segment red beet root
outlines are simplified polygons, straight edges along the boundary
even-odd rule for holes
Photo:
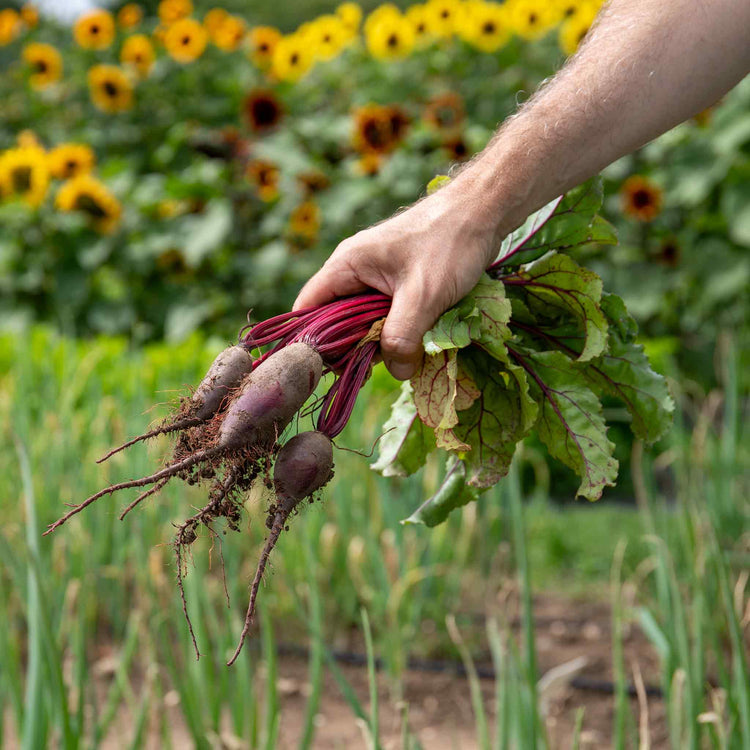
[[[238,645],[227,665],[232,665],[238,657],[253,621],[257,596],[264,571],[271,553],[277,542],[293,510],[304,500],[323,487],[333,477],[333,445],[330,439],[320,431],[300,433],[287,442],[279,451],[274,468],[274,484],[277,495],[278,503],[271,509],[270,522],[270,533],[260,557],[252,585],[250,599],[243,628]]]

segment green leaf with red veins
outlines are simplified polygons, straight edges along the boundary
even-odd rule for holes
[[[481,491],[466,484],[466,468],[463,461],[454,456],[449,456],[447,463],[445,476],[437,491],[409,517],[401,522],[405,524],[421,524],[431,527],[437,526],[447,518],[451,511],[477,499]]]
[[[471,343],[472,335],[478,335],[478,320],[466,320],[456,307],[450,309],[439,318],[434,327],[427,332],[423,339],[424,351],[429,355],[434,355],[445,350],[466,347]]]
[[[431,356],[426,354],[420,368],[411,380],[414,402],[420,418],[426,425],[437,430],[446,430],[451,428],[458,422],[457,409],[466,409],[479,396],[479,392],[469,375],[459,366],[456,349],[448,349]]]
[[[584,377],[565,354],[556,351],[532,352],[514,349],[510,354],[527,372],[531,394],[539,406],[537,432],[551,454],[572,469],[582,479],[577,494],[591,500],[599,499],[605,486],[614,486],[619,464],[613,457],[614,444],[608,440],[601,404]]]
[[[423,466],[427,456],[435,447],[435,439],[431,430],[426,427],[418,417],[409,382],[404,382],[399,397],[392,406],[391,415],[384,425],[384,434],[378,444],[378,458],[371,468],[385,476],[407,476],[415,472]]]
[[[460,301],[456,307],[462,319],[473,322],[471,333],[472,340],[503,361],[507,359],[504,342],[512,338],[512,334],[508,326],[512,311],[511,301],[507,297],[503,283],[483,275],[469,294]]]
[[[579,369],[593,387],[622,401],[632,417],[631,429],[637,437],[647,442],[655,442],[670,428],[674,404],[664,377],[652,370],[642,347],[634,342],[637,326],[626,310],[623,301],[615,295],[609,294],[602,299],[602,306],[610,322],[608,352]]]
[[[530,217],[524,224],[504,241],[498,254],[498,262],[502,265],[504,257],[512,252],[508,260],[509,264],[528,263],[551,250],[567,251],[594,242],[598,244],[617,244],[615,228],[597,214],[601,206],[603,193],[601,179],[596,177],[569,191],[557,204],[553,201]]]
[[[504,366],[492,361],[479,347],[471,347],[459,353],[459,360],[477,386],[479,394],[469,408],[458,412],[458,423],[450,430],[456,439],[469,447],[459,454],[466,465],[467,482],[473,486],[483,488],[491,486],[507,474],[517,443],[527,435],[537,418],[537,406],[530,395],[526,374],[521,367],[511,364]]]
[[[579,361],[588,361],[602,353],[606,349],[608,327],[607,320],[599,305],[602,295],[602,281],[595,273],[580,266],[568,256],[552,253],[506,278],[505,283],[521,296],[526,307],[534,318],[548,319],[557,311],[573,318],[580,325],[585,341],[578,357]]]

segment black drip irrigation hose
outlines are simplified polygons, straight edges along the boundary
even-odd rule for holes
[[[407,661],[407,668],[412,671],[434,673],[451,674],[458,677],[467,677],[467,671],[462,662],[447,660],[424,659],[409,657]],[[613,695],[617,688],[612,681],[580,676],[570,678],[568,685],[576,689]],[[366,654],[342,650],[328,649],[331,658],[340,663],[351,666],[364,667],[368,664]],[[277,650],[280,655],[294,656],[307,658],[310,650],[303,646],[282,643],[277,646]],[[495,671],[492,667],[477,665],[475,669],[479,679],[495,680],[496,676]],[[647,696],[659,699],[664,697],[662,689],[658,686],[646,685],[644,689]],[[631,697],[637,697],[638,691],[633,683],[626,683],[626,692]],[[379,656],[374,661],[376,670],[381,671],[384,667],[384,662]]]

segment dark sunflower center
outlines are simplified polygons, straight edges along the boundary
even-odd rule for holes
[[[461,140],[452,143],[452,150],[454,155],[459,158],[465,156],[467,152],[467,148],[465,143]]]
[[[650,192],[644,189],[637,189],[633,194],[632,201],[633,199],[633,205],[637,208],[642,208],[650,206],[653,202],[652,197]]]
[[[100,27],[97,25],[92,25],[90,29],[91,33],[91,34],[96,35],[100,32]]]
[[[290,56],[290,65],[295,66],[299,64],[299,54],[295,52]]]
[[[268,52],[269,48],[268,44],[264,42],[258,45],[258,50],[263,53],[264,53]]]
[[[275,184],[275,170],[267,168],[262,168],[258,174],[258,182],[260,186],[271,186]]]
[[[75,208],[84,212],[93,218],[98,219],[106,218],[108,214],[104,208],[99,204],[93,196],[83,193],[77,197],[75,204]]]
[[[107,96],[111,98],[115,98],[119,94],[119,90],[116,84],[111,81],[107,81],[103,84],[103,88]]]
[[[276,123],[278,119],[278,107],[274,101],[267,99],[261,99],[254,102],[251,111],[252,120],[255,125],[261,127],[268,127]]]
[[[191,42],[191,38],[189,35],[185,35],[184,37],[183,35],[181,42],[183,46],[188,46]]]
[[[362,126],[362,132],[363,138],[368,145],[373,148],[376,149],[383,147],[386,141],[383,130],[379,122],[373,120],[369,120]]]
[[[68,159],[65,164],[65,168],[64,171],[66,176],[69,177],[73,175],[78,169],[78,163],[73,159]]]
[[[397,34],[393,33],[388,37],[387,42],[387,46],[390,48],[394,48],[398,46],[398,38]]]
[[[43,60],[37,60],[33,62],[35,72],[40,73],[46,73],[48,70],[48,63]]]
[[[450,11],[447,9],[443,9],[440,14],[442,19],[446,19],[450,17]]]
[[[530,25],[535,25],[538,19],[538,18],[537,14],[533,12],[529,14],[528,19]]]
[[[488,21],[483,25],[482,29],[483,33],[488,35],[493,34],[496,30],[496,26],[494,22]]]
[[[24,193],[31,189],[31,180],[32,172],[31,167],[25,165],[17,167],[12,171],[11,178],[13,192],[18,193]]]
[[[424,22],[420,22],[416,27],[416,30],[418,34],[422,34],[426,32],[426,26]]]
[[[331,42],[331,37],[329,34],[325,34],[323,37],[323,42],[327,44]]]

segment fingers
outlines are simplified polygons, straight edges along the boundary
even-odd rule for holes
[[[364,291],[367,287],[351,272],[328,267],[325,264],[321,270],[308,280],[298,295],[292,309],[296,311],[303,308],[325,304],[336,298],[353,294]]]
[[[319,271],[309,279],[300,292],[293,306],[293,310],[297,310],[307,307],[325,304],[339,297],[350,295],[365,291],[369,287],[361,279],[348,259],[356,247],[351,238],[341,243]]]
[[[425,332],[435,323],[440,311],[433,310],[434,305],[426,304],[424,286],[419,280],[412,279],[395,291],[391,309],[384,325],[380,342],[383,360],[390,373],[399,380],[409,379],[420,365],[423,355],[422,339]]]

